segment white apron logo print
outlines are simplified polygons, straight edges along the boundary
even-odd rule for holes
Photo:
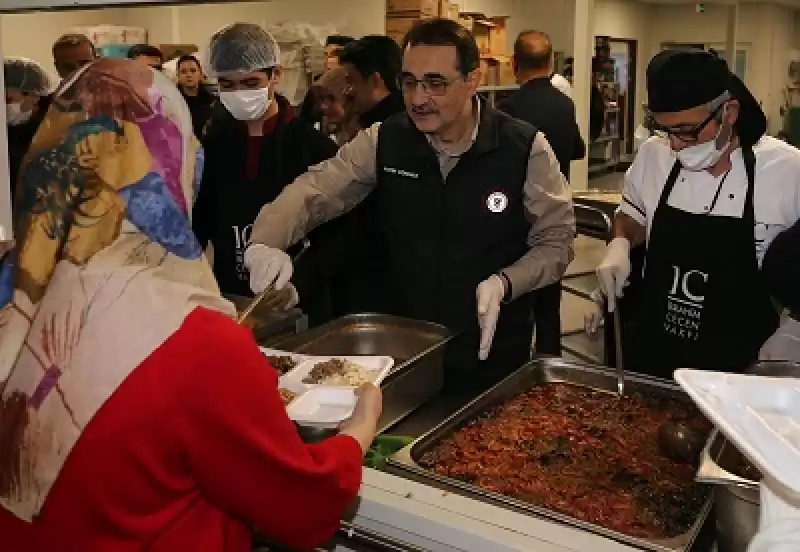
[[[708,282],[708,274],[697,270],[691,270],[683,271],[679,266],[673,266],[673,282],[667,298],[667,311],[665,316],[664,327],[665,331],[680,338],[696,341],[700,338],[700,326],[705,297],[705,288]]]
[[[390,174],[394,174],[405,177],[409,178],[418,179],[419,175],[416,173],[392,167],[384,166],[383,171]]]
[[[239,279],[246,282],[249,281],[249,272],[244,264],[244,254],[250,243],[253,223],[242,227],[238,226],[232,226],[232,230],[234,234],[235,246],[235,259],[236,271]]]
[[[491,212],[496,213],[501,213],[507,208],[508,204],[508,199],[506,195],[501,192],[492,192],[487,199],[487,207]]]

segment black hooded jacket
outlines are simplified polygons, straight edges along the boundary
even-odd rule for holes
[[[193,211],[193,228],[202,247],[212,242],[214,274],[223,293],[244,296],[252,296],[249,284],[249,274],[243,263],[243,254],[250,241],[252,225],[262,206],[274,200],[286,186],[310,167],[333,156],[337,149],[335,144],[306,123],[295,118],[292,108],[284,97],[276,96],[280,112],[265,124],[264,137],[249,137],[245,125],[235,120],[224,110],[216,109],[203,138],[205,165],[201,187]],[[296,265],[292,280],[311,325],[322,324],[331,318],[330,280],[340,269],[352,235],[349,229],[352,225],[346,218],[323,226],[309,233],[311,248]]]

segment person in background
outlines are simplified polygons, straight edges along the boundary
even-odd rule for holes
[[[399,81],[402,68],[402,51],[394,40],[386,36],[370,35],[348,44],[339,52],[339,63],[346,71],[354,108],[360,115],[358,120],[363,130],[394,115],[405,111],[404,101],[399,89]],[[390,309],[388,299],[389,265],[387,247],[381,231],[380,215],[376,196],[369,196],[347,216],[355,221],[358,242],[350,251],[352,256],[347,264],[348,268],[335,288],[334,303],[335,313],[341,315],[357,312],[386,312]]]
[[[339,64],[346,69],[348,82],[350,86],[355,110],[359,112],[362,128],[367,128],[377,122],[381,122],[391,116],[404,111],[403,99],[399,89],[399,79],[402,69],[402,51],[395,41],[387,36],[369,35],[347,45],[339,53]]]
[[[250,552],[254,532],[294,549],[310,550],[331,538],[360,487],[362,456],[372,441],[381,408],[380,391],[372,385],[360,388],[355,410],[338,435],[313,446],[302,443],[277,390],[278,378],[248,331],[235,323],[233,306],[222,299],[189,222],[203,155],[192,133],[188,109],[169,78],[128,60],[103,59],[84,69],[68,88],[61,90],[47,116],[21,181],[24,210],[16,212],[18,247],[11,252],[18,266],[8,286],[13,299],[0,303],[0,319],[7,323],[0,344],[1,403],[0,524],[4,552],[117,550]],[[77,187],[71,201],[49,202],[70,186]],[[67,155],[77,150],[86,156]]]
[[[589,142],[593,143],[602,135],[606,120],[605,111],[605,102],[600,84],[602,76],[603,66],[603,61],[595,56],[592,60],[592,84],[590,92],[590,119]]]
[[[128,59],[135,60],[148,66],[155,70],[160,71],[163,69],[164,57],[160,49],[154,46],[147,44],[138,44],[131,47],[128,51],[127,55]]]
[[[325,63],[324,67],[326,71],[331,69],[339,65],[339,52],[344,47],[355,40],[353,37],[342,35],[330,35],[326,39],[324,51],[325,55]]]
[[[419,21],[405,37],[401,84],[406,110],[366,129],[339,150],[335,158],[311,168],[262,209],[252,230],[252,243],[245,254],[253,291],[258,292],[271,285],[282,289],[293,273],[292,259],[284,250],[311,230],[349,211],[372,193],[377,199],[381,234],[385,236],[390,266],[389,295],[392,314],[444,324],[457,334],[446,354],[447,385],[454,394],[483,390],[529,360],[532,334],[530,291],[559,281],[571,259],[575,228],[570,193],[556,159],[543,134],[482,102],[476,94],[481,78],[479,49],[473,36],[455,21],[438,18]]]
[[[45,116],[51,100],[50,94],[54,88],[52,80],[45,69],[38,63],[32,60],[23,58],[5,58],[4,63],[4,75],[6,102],[6,117],[8,137],[9,172],[11,188],[12,206],[14,203],[20,167],[36,132]]]
[[[195,136],[201,137],[206,123],[211,116],[213,104],[216,100],[215,96],[203,86],[204,77],[201,65],[196,57],[186,53],[178,59],[177,68],[178,87],[182,94],[190,110]]]
[[[89,38],[81,34],[65,34],[58,39],[54,44],[52,50],[55,68],[59,76],[63,79],[67,77],[79,68],[93,61],[97,58],[96,51],[94,45]]]
[[[256,24],[236,23],[222,29],[212,36],[206,58],[212,75],[218,80],[223,114],[209,121],[203,141],[206,157],[202,187],[197,199],[193,221],[194,230],[202,246],[212,245],[214,274],[223,293],[241,296],[251,296],[248,270],[244,263],[244,254],[250,240],[253,224],[261,207],[275,199],[286,185],[315,165],[333,156],[338,148],[333,141],[297,118],[287,100],[275,92],[280,73],[278,44],[272,36]],[[311,326],[329,321],[331,314],[330,278],[339,270],[348,245],[347,221],[334,226],[323,228],[310,234],[311,248],[299,262],[293,282],[285,291],[284,308],[296,307],[299,293]]]
[[[318,129],[322,131],[322,120],[323,116],[320,110],[320,99],[319,95],[320,89],[312,86],[307,93],[302,102],[298,110],[298,114],[299,118]],[[329,71],[339,66],[338,56],[341,49],[348,44],[354,41],[352,37],[340,35],[330,35],[326,40],[324,51],[325,58],[324,63],[324,72]]]
[[[670,379],[676,367],[742,372],[756,359],[766,340],[777,331],[780,320],[760,265],[775,236],[800,220],[800,150],[766,134],[767,119],[757,100],[738,77],[731,73],[725,61],[706,51],[689,49],[662,51],[650,61],[647,71],[648,120],[656,135],[643,144],[627,173],[620,208],[614,220],[613,238],[597,271],[600,287],[613,311],[631,273],[631,249],[646,243],[645,267],[636,306],[639,310],[632,339],[634,349],[625,365],[632,370]]]
[[[800,284],[800,220],[792,226],[777,235],[767,249],[762,262],[762,272],[766,284],[774,300],[785,309],[786,315],[780,328],[761,348],[759,358],[763,360],[789,361],[800,362]]]
[[[319,108],[323,116],[321,129],[323,133],[329,136],[340,146],[352,139],[360,129],[358,112],[354,108],[353,98],[349,93],[350,87],[348,83],[346,69],[342,67],[337,67],[325,73],[312,85],[316,90],[319,103]]]
[[[538,31],[528,30],[520,33],[515,43],[512,62],[517,81],[520,86],[520,90],[497,105],[499,109],[518,119],[528,122],[544,134],[558,160],[562,174],[569,180],[570,162],[585,157],[586,149],[577,124],[574,104],[570,98],[555,88],[551,82],[554,58],[552,44],[547,34]],[[540,289],[535,292],[534,315],[536,334],[535,350],[539,354],[561,356],[561,321],[560,316],[561,282]]]

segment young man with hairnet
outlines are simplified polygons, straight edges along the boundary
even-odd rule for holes
[[[20,166],[35,134],[44,117],[49,106],[53,83],[51,78],[43,67],[33,60],[22,58],[5,58],[4,63],[4,76],[6,100],[6,117],[8,137],[8,148],[12,203],[14,198]]]
[[[206,59],[210,75],[218,79],[220,107],[207,126],[204,138],[205,164],[201,186],[193,214],[193,229],[202,246],[212,245],[214,274],[223,293],[251,297],[248,270],[244,263],[244,253],[250,242],[253,224],[261,207],[275,199],[287,184],[316,164],[333,156],[337,148],[333,142],[309,125],[295,118],[293,109],[286,99],[275,92],[280,73],[278,44],[270,34],[256,24],[236,23],[220,30],[212,36]],[[289,308],[297,305],[299,296],[312,326],[326,321],[331,317],[330,279],[338,268],[343,249],[347,246],[346,226],[336,225],[310,234],[311,248],[302,258],[292,282],[269,299],[276,308]]]
[[[472,35],[458,23],[445,19],[422,20],[405,36],[401,87],[407,110],[367,129],[341,148],[335,158],[310,169],[260,212],[245,259],[254,292],[273,284],[280,290],[290,278],[293,269],[290,256],[282,251],[311,230],[347,212],[372,193],[376,196],[390,264],[390,313],[447,325],[456,335],[446,354],[447,383],[450,389],[473,392],[487,387],[529,360],[532,337],[530,291],[559,281],[572,257],[574,218],[570,195],[556,159],[544,136],[530,125],[502,113],[479,100],[476,91],[481,79],[479,50]]]
[[[760,347],[778,329],[779,317],[759,266],[774,237],[800,219],[800,151],[766,134],[766,117],[752,94],[715,54],[699,50],[669,50],[654,56],[647,69],[648,113],[656,135],[643,144],[625,179],[622,204],[614,222],[614,237],[596,274],[612,311],[623,294],[631,271],[630,249],[642,244],[647,247],[642,283],[633,333],[626,337],[631,348],[626,368],[669,379],[677,367],[740,372],[757,359]]]

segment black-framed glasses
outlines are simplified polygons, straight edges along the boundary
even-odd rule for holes
[[[646,118],[645,123],[646,128],[657,134],[661,134],[667,137],[673,137],[685,143],[693,143],[699,141],[699,136],[703,131],[713,120],[717,118],[731,96],[727,91],[711,103],[713,107],[708,117],[698,124],[694,125],[685,125],[668,127],[657,123],[652,112],[646,110],[645,114]]]
[[[425,93],[434,96],[442,96],[446,94],[448,87],[457,82],[463,80],[463,77],[448,78],[441,75],[426,75],[421,78],[418,78],[411,74],[405,73],[398,78],[398,85],[404,94],[410,94],[416,91],[417,87],[421,85]]]

